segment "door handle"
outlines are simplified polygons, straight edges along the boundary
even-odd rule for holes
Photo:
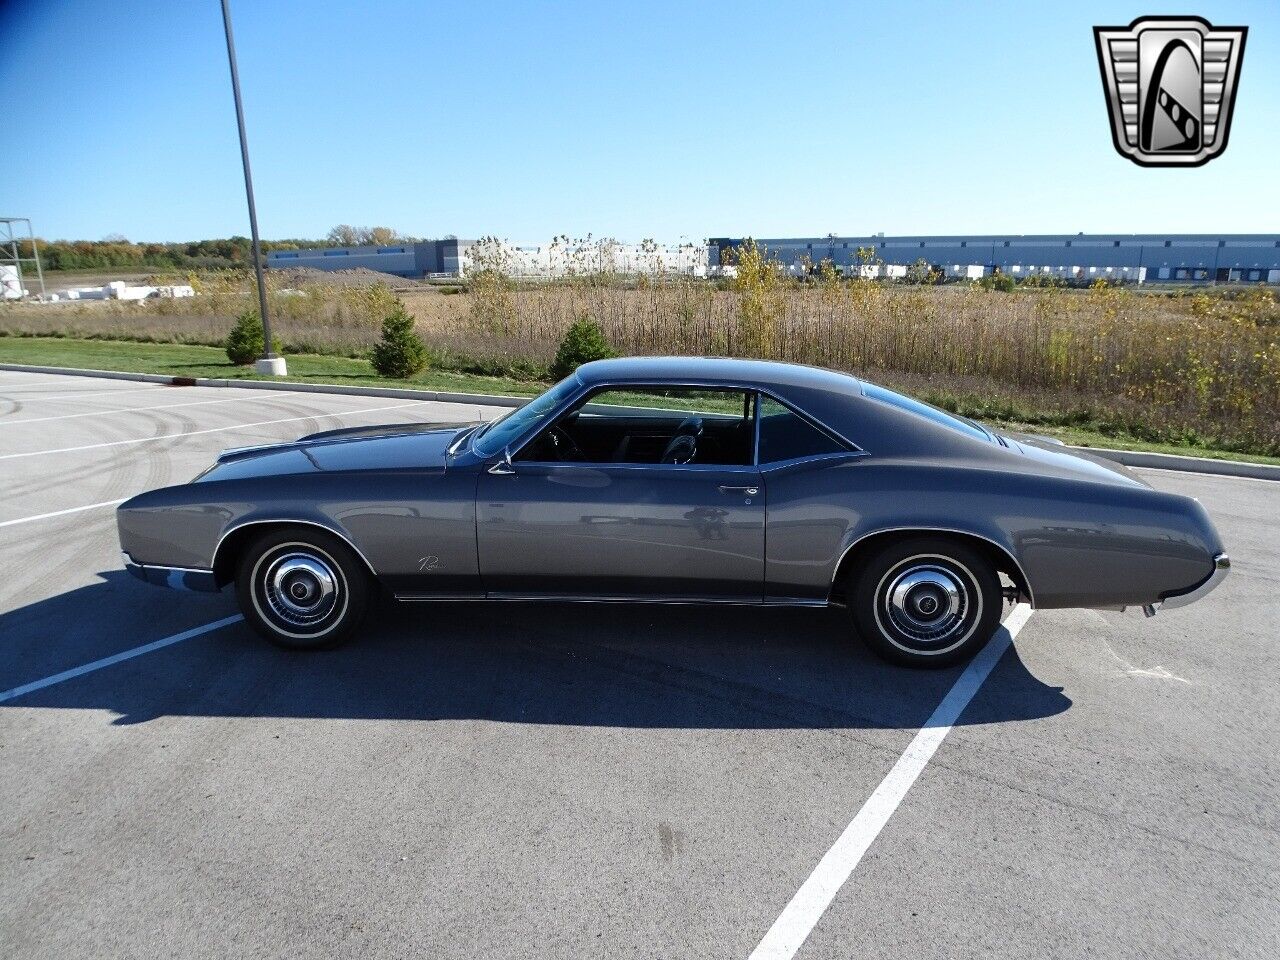
[[[718,490],[722,493],[728,494],[732,493],[750,496],[755,496],[759,491],[758,486],[741,486],[719,485]]]

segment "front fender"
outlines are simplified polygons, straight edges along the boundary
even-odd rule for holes
[[[150,491],[122,504],[117,513],[121,545],[139,564],[211,570],[222,561],[220,550],[239,531],[264,524],[294,523],[321,527],[347,542],[375,575],[397,593],[418,589],[426,576],[428,592],[465,593],[478,589],[479,577],[475,536],[475,476],[471,473],[442,474],[438,471],[392,471],[373,473],[336,473],[215,480]]]

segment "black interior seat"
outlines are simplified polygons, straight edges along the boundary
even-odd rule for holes
[[[624,463],[629,462],[629,458],[631,441],[631,434],[628,432],[623,435],[615,447],[611,458],[612,462],[619,463]]]

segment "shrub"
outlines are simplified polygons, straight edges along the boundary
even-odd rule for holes
[[[264,332],[262,322],[257,309],[249,309],[240,314],[233,328],[227,337],[225,347],[228,358],[232,363],[242,366],[251,364],[264,353]],[[277,345],[273,342],[273,352]]]
[[[977,281],[978,286],[985,290],[1008,293],[1013,292],[1016,286],[1014,278],[1004,273],[994,273],[983,277]]]
[[[940,272],[933,269],[932,265],[924,258],[919,258],[907,267],[905,278],[907,283],[922,285],[938,283],[941,278]]]
[[[785,312],[780,285],[782,266],[776,259],[770,257],[767,250],[748,238],[737,251],[736,273],[733,279],[733,289],[738,292],[738,342],[740,350],[747,356],[761,358],[772,356],[775,349],[779,324]]]
[[[398,300],[394,309],[383,321],[381,340],[373,347],[370,358],[373,366],[380,375],[391,378],[405,379],[419,372],[427,365],[428,357],[426,346],[414,331],[415,320]]]
[[[554,377],[563,378],[574,372],[578,366],[596,360],[618,356],[608,343],[600,326],[597,322],[584,315],[571,324],[560,343],[551,371]]]

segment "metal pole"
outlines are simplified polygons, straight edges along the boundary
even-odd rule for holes
[[[38,278],[40,286],[42,300],[46,295],[46,290],[43,277],[42,267],[39,256],[37,243],[33,231],[30,219],[27,219],[28,231],[36,266]]]
[[[260,310],[264,333],[264,349],[263,360],[277,360],[276,355],[273,351],[261,252],[243,110],[240,91],[230,12],[228,0],[221,0],[232,86],[238,126],[251,231],[253,257],[258,289]]]

